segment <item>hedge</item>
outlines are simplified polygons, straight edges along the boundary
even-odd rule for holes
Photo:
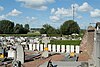
[[[81,41],[82,40],[51,40],[49,44],[62,45],[80,45]],[[40,42],[41,44],[41,41]]]
[[[0,34],[0,36],[13,36],[20,37],[18,36],[27,37],[32,37],[37,36],[41,36],[41,35],[29,34]]]

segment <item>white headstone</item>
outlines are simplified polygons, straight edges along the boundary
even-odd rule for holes
[[[17,38],[18,43],[19,42],[21,42],[23,41],[19,38]]]
[[[60,52],[60,45],[57,45],[57,52]]]
[[[14,51],[12,53],[14,60],[17,58],[17,53],[18,52]]]
[[[36,48],[39,52],[39,44],[36,44],[37,47]]]
[[[12,53],[13,51],[13,49],[9,49],[11,50],[8,50],[8,58],[13,58],[14,57]]]
[[[65,45],[61,45],[61,52],[65,52]]]
[[[70,53],[70,45],[66,45],[66,52],[69,53]]]
[[[2,43],[5,45],[7,45],[7,42],[5,41]]]
[[[33,50],[37,49],[36,48],[34,43],[33,46]]]
[[[29,50],[33,50],[32,47],[33,49],[33,44],[29,44]]]
[[[56,45],[54,45],[56,44],[52,45],[52,48],[53,52],[56,52]]]
[[[78,53],[79,55],[80,50],[80,46],[76,46],[76,53]]]
[[[33,39],[29,39],[29,41],[32,45],[34,41],[33,40]]]
[[[43,51],[43,44],[40,44],[40,51]]]
[[[71,52],[74,52],[74,45],[71,45]]]
[[[48,44],[48,50],[51,51],[51,44]]]
[[[22,65],[24,62],[24,51],[22,46],[21,45],[17,45],[17,50],[16,48],[17,52],[17,59],[16,60],[20,61]]]
[[[40,42],[39,41],[38,38],[35,38],[34,40],[34,44],[35,42],[36,44]]]

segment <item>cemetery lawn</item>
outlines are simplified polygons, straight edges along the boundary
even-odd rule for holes
[[[59,45],[80,45],[81,41],[82,40],[51,40],[50,43],[47,44],[51,44],[54,45],[52,44]],[[42,44],[43,44],[41,41],[39,42]]]
[[[40,34],[0,34],[0,36],[19,36],[26,37],[30,37],[41,36]]]
[[[52,40],[51,39],[50,44],[63,45],[80,45],[81,41],[82,40]]]

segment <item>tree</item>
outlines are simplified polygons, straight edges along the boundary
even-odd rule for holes
[[[24,27],[24,28],[29,30],[29,24],[25,24]]]
[[[78,33],[79,35],[80,29],[80,28],[78,24],[76,24],[78,23],[72,20],[67,20],[69,21],[65,21],[61,26],[60,29],[62,34],[67,35],[73,34],[74,33]]]
[[[14,28],[14,33],[19,34],[26,34],[30,31],[28,30],[22,27],[24,26],[21,24],[16,24],[16,26]]]
[[[0,32],[6,34],[13,33],[14,24],[15,23],[8,20],[1,20],[0,23]]]
[[[56,34],[56,29],[51,26],[47,24],[45,24],[42,26],[44,27],[40,29],[40,33],[43,34]]]

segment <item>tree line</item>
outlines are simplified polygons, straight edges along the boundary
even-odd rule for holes
[[[38,27],[38,32],[39,30],[41,34],[57,34],[70,35],[74,33],[75,33],[79,34],[80,32],[80,28],[78,24],[76,24],[78,23],[72,20],[67,20],[69,21],[66,21],[61,25],[59,29],[57,29],[48,24],[44,24],[42,28],[39,29]],[[29,24],[25,24],[24,26],[21,24],[13,24],[15,23],[9,20],[1,20],[0,23],[0,34],[27,34],[29,31]]]
[[[29,26],[30,25],[26,24],[24,26],[21,24],[16,24],[15,26],[14,22],[13,22],[9,20],[1,20],[0,23],[0,34],[27,34],[29,31]]]
[[[40,29],[40,33],[45,34],[57,34],[70,35],[74,33],[79,34],[80,32],[80,28],[78,24],[76,24],[78,23],[72,20],[67,20],[69,21],[66,21],[61,25],[59,29],[55,29],[55,28],[47,24],[44,24],[42,28]]]

